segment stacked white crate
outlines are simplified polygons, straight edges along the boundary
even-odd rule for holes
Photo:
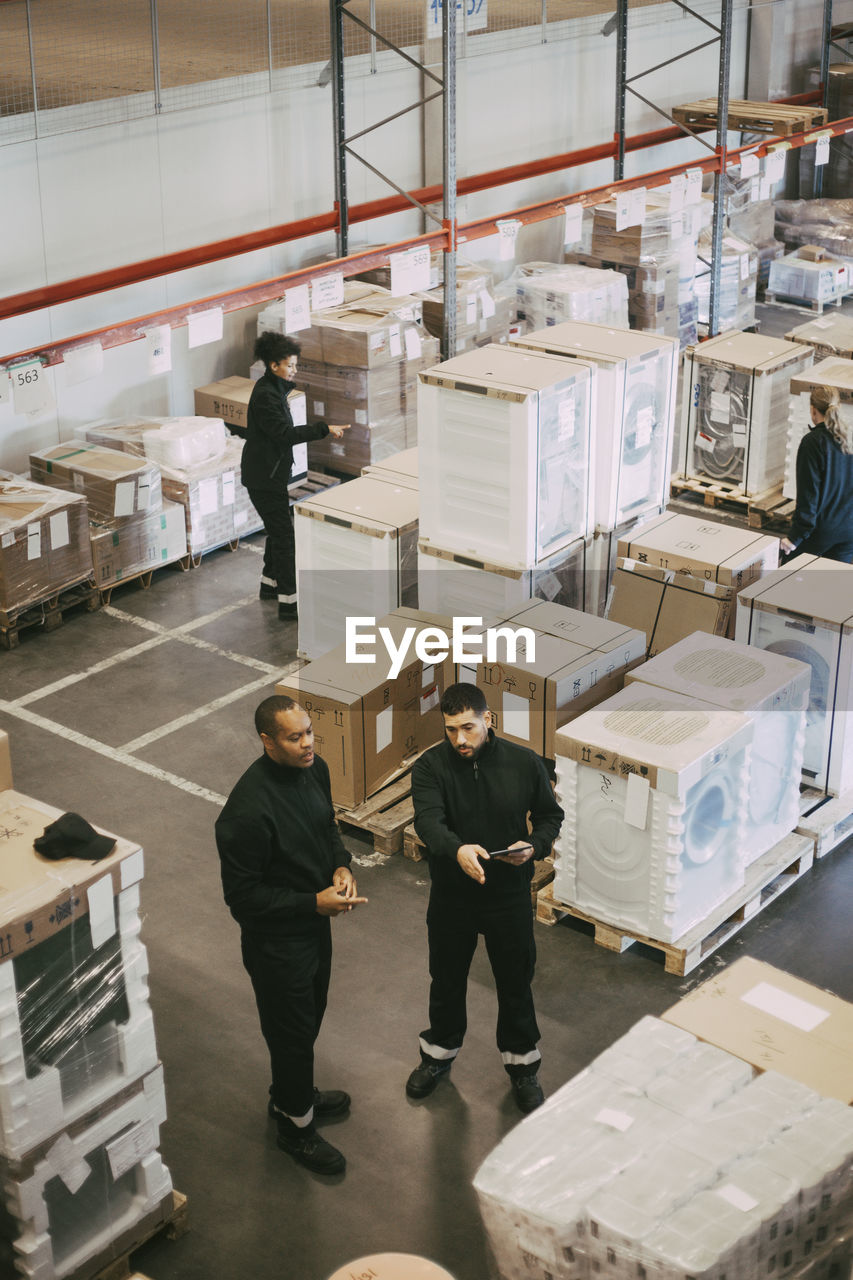
[[[746,716],[677,694],[634,683],[565,725],[556,735],[557,795],[566,816],[555,846],[554,897],[612,925],[661,941],[676,941],[744,885],[744,836],[747,824],[752,724]]]
[[[740,593],[737,602],[736,638],[739,642],[807,663],[812,670],[803,759],[803,781],[816,789],[838,796],[853,791],[853,592],[853,566],[840,562],[801,554]]]
[[[571,263],[529,262],[519,266],[500,290],[501,294],[509,297],[514,310],[515,328],[522,333],[572,320],[610,324],[620,328],[628,328],[628,283],[618,271]]]
[[[800,818],[799,799],[810,676],[808,665],[784,656],[762,652],[726,638],[696,632],[627,674],[625,681],[659,687],[748,715],[753,725],[748,811],[744,834],[744,858],[747,866],[764,854],[795,828]]]
[[[604,610],[616,556],[616,541],[610,535],[626,536],[638,523],[662,511],[668,500],[674,433],[679,351],[678,339],[597,324],[569,322],[512,340],[514,345],[592,363],[596,366],[596,398],[593,519],[595,532],[588,549],[585,609],[602,614]]]
[[[789,380],[813,364],[813,348],[759,335],[735,331],[717,336],[685,352],[679,473],[682,477],[725,482],[734,491],[749,497],[781,485],[784,476],[787,435]]]
[[[27,1280],[61,1280],[85,1264],[102,1265],[168,1216],[172,1206],[171,1179],[158,1153],[159,1129],[166,1117],[164,1091],[148,997],[146,951],[140,940],[139,885],[143,872],[142,849],[121,838],[108,856],[96,863],[70,858],[46,863],[31,844],[61,812],[11,790],[0,795],[5,892],[0,919],[0,1184],[6,1209],[0,1229],[0,1247]]]
[[[810,394],[815,387],[827,386],[836,390],[839,397],[839,413],[846,420],[853,418],[853,359],[842,359],[834,356],[822,359],[815,365],[792,378],[790,384],[790,402],[783,496],[795,501],[797,495],[796,472],[797,454],[800,442],[811,428],[810,407]]]
[[[496,611],[507,604],[516,604],[516,592],[527,587],[531,570],[547,569],[540,582],[547,597],[562,603],[560,569],[571,574],[592,527],[592,426],[595,410],[595,366],[587,362],[493,345],[470,352],[422,373],[419,395],[419,463],[421,499],[419,573],[426,592],[422,606],[436,613],[453,614],[450,597],[456,597],[464,578],[470,581],[471,598],[484,595],[494,601]]]
[[[479,1168],[473,1182],[500,1280],[582,1280],[591,1275],[671,1280],[753,1280],[760,1275],[810,1278],[830,1274],[829,1260],[848,1260],[853,1195],[853,1110],[771,1070],[759,1076],[747,1062],[658,1019],[646,1017],[507,1135]]]

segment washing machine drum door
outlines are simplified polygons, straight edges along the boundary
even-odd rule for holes
[[[684,839],[684,861],[686,866],[700,866],[711,862],[724,847],[728,847],[731,826],[736,815],[736,801],[734,781],[724,769],[718,769],[692,786],[687,796],[687,807],[684,817],[685,828]]]

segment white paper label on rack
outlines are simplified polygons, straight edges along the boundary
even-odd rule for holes
[[[144,854],[141,848],[120,862],[120,881],[121,891],[142,880],[144,872]]]
[[[4,370],[0,369],[0,405],[11,402],[11,381],[8,373]]]
[[[429,289],[430,271],[430,247],[423,245],[410,250],[389,255],[392,296],[399,297]]]
[[[232,471],[228,471],[222,474],[222,503],[223,507],[234,505],[235,497],[235,473]]]
[[[375,719],[376,745],[376,752],[377,756],[393,742],[393,706],[389,706],[377,715]]]
[[[172,366],[171,357],[171,339],[172,331],[170,325],[162,324],[145,331],[148,371],[150,377],[170,371]]]
[[[90,1164],[79,1156],[73,1142],[67,1134],[63,1134],[50,1148],[45,1156],[45,1162],[63,1182],[72,1196],[84,1185],[92,1171]]]
[[[69,386],[78,384],[99,375],[103,370],[103,350],[99,342],[93,342],[73,349],[67,350],[63,357],[66,373],[66,381]]]
[[[389,325],[389,353],[392,359],[399,359],[402,355],[402,347],[400,327],[399,324]]]
[[[422,353],[422,345],[420,333],[415,325],[407,325],[404,330],[404,340],[407,360],[412,360],[419,359]]]
[[[497,220],[497,225],[499,240],[499,249],[498,256],[500,260],[510,260],[514,258],[517,236],[522,225],[521,221],[514,219]]]
[[[477,300],[476,295],[471,295],[466,298],[466,326],[472,326],[476,324],[477,316]]]
[[[701,169],[696,168],[687,171],[685,175],[686,181],[685,205],[689,206],[701,203],[702,193],[702,186],[703,174]]]
[[[311,327],[309,286],[305,284],[286,291],[284,296],[285,316],[285,332],[294,333]]]
[[[740,276],[741,280],[747,280],[750,274],[749,261],[749,253],[744,253],[740,255]]]
[[[580,242],[582,238],[583,218],[583,207],[580,203],[566,207],[565,212],[564,245],[571,245]]]
[[[15,366],[9,370],[12,386],[13,407],[16,414],[33,414],[52,407],[54,403],[45,370],[40,361],[36,360]]]
[[[760,159],[756,152],[750,152],[741,154],[740,163],[741,178],[751,178],[759,174],[760,170]]]
[[[342,305],[344,299],[344,278],[342,273],[337,272],[315,279],[311,284],[311,308],[315,311]]]
[[[716,1194],[733,1207],[745,1213],[752,1211],[758,1206],[759,1202],[740,1188],[732,1184],[727,1184],[716,1189]]]
[[[199,481],[199,509],[202,516],[215,514],[219,507],[218,482],[218,477],[207,477]]]
[[[527,700],[509,692],[504,692],[502,698],[502,707],[503,723],[501,729],[503,735],[509,734],[527,741],[530,737],[530,705]]]
[[[41,527],[39,523],[33,523],[27,526],[27,559],[32,560],[40,558],[41,554]]]
[[[122,517],[132,515],[134,511],[136,491],[135,481],[121,481],[116,483],[114,498],[114,507],[113,516]]]
[[[116,923],[112,876],[108,873],[87,888],[87,895],[92,946],[95,950],[101,946],[116,933]]]
[[[223,335],[223,308],[216,307],[199,312],[189,314],[187,318],[188,334],[188,345],[190,349],[221,340]]]
[[[815,166],[821,166],[827,164],[829,160],[830,150],[830,136],[822,136],[817,140],[815,148],[815,158],[814,160]]]
[[[754,203],[760,200],[761,196],[761,180],[760,176],[754,176],[750,182],[750,202]]]
[[[56,551],[68,545],[70,540],[68,514],[66,509],[51,516],[49,522],[51,550]]]
[[[830,1016],[829,1010],[802,999],[768,982],[761,982],[741,997],[743,1002],[775,1017],[805,1032],[813,1031]]]
[[[645,220],[646,198],[646,190],[643,186],[637,189],[618,192],[616,196],[616,231],[618,232],[632,226],[643,224]]]
[[[641,830],[646,830],[650,792],[650,784],[648,778],[644,778],[637,774],[628,774],[623,817],[625,823]]]
[[[765,175],[772,185],[782,179],[785,173],[786,159],[787,148],[780,148],[769,151],[766,157],[765,164]]]
[[[730,393],[712,391],[710,399],[710,416],[712,421],[728,423],[731,415],[731,400]]]
[[[686,196],[687,182],[686,177],[681,174],[677,174],[670,179],[669,188],[669,207],[672,214],[680,211],[684,208]]]
[[[479,294],[482,316],[486,319],[493,317],[496,309],[494,300],[488,289],[482,289]]]
[[[759,198],[764,201],[771,199],[772,193],[772,188],[773,184],[769,177],[765,174],[760,178],[760,193]]]
[[[604,1108],[596,1114],[595,1119],[597,1122],[608,1126],[621,1132],[625,1132],[634,1124],[634,1117],[626,1113],[609,1108]]]
[[[114,1181],[118,1181],[122,1176],[138,1165],[143,1158],[155,1149],[157,1141],[156,1127],[152,1119],[147,1119],[136,1124],[130,1129],[106,1145],[105,1149]]]

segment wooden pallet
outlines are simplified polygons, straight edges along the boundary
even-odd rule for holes
[[[540,891],[536,918],[540,923],[552,925],[567,915],[593,924],[596,944],[619,954],[638,941],[664,953],[665,972],[684,977],[745,926],[750,920],[811,869],[814,859],[814,842],[810,837],[793,832],[746,869],[746,883],[683,937],[673,942],[663,941],[601,921],[577,908],[555,899],[552,884]]]
[[[150,586],[154,570],[153,567],[130,575],[108,585],[98,588],[102,604],[109,605],[114,591],[135,583],[143,590],[147,590]]]
[[[39,628],[45,631],[53,631],[62,625],[65,615],[78,608],[91,612],[101,607],[100,594],[93,580],[90,578],[72,585],[53,595],[19,610],[0,611],[0,647],[8,651],[18,647],[22,631]]]
[[[533,877],[530,885],[533,913],[537,915],[539,894],[554,881],[555,871],[552,859],[548,857],[535,863]]]
[[[762,528],[770,525],[783,526],[790,524],[796,504],[784,497],[780,485],[756,495],[748,496],[738,490],[737,486],[724,481],[716,481],[710,478],[687,477],[672,479],[671,488],[673,493],[692,502],[701,503],[705,506],[730,510],[746,518],[749,527]]]
[[[413,824],[411,823],[404,828],[403,839],[403,846],[402,851],[404,856],[415,862],[424,860],[425,856],[425,846],[417,835]]]
[[[834,298],[822,301],[801,299],[767,290],[764,296],[765,303],[810,314],[821,315],[827,307],[835,306],[840,308],[844,300],[850,295],[848,291]]]
[[[94,1270],[87,1270],[85,1266],[72,1274],[67,1280],[147,1280],[131,1264],[131,1257],[142,1246],[162,1233],[169,1240],[180,1239],[189,1229],[187,1198],[182,1193],[172,1191],[172,1207],[166,1218],[136,1240],[118,1257]]]
[[[413,821],[413,805],[411,797],[411,768],[409,763],[400,776],[355,808],[347,810],[336,805],[336,818],[340,824],[352,826],[372,836],[374,852],[388,855],[403,852],[405,829]]]
[[[836,797],[827,796],[812,789],[804,789],[801,795],[801,820],[795,830],[813,840],[815,858],[820,859],[835,849],[853,834],[853,792],[848,792]]]
[[[320,472],[309,470],[304,480],[289,490],[290,502],[291,506],[295,503],[314,496],[341,483],[340,477],[330,475]]]
[[[823,108],[747,100],[730,100],[728,104],[728,128],[732,131],[746,131],[777,136],[787,136],[821,127],[827,123],[828,111]],[[689,127],[700,128],[716,128],[718,121],[718,98],[708,98],[679,105],[672,108],[672,116],[678,122]]]

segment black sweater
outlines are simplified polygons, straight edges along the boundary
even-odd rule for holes
[[[807,539],[828,548],[836,544],[853,541],[853,455],[844,453],[822,423],[809,430],[800,442],[796,463],[797,497],[791,532],[791,541],[798,547]],[[820,553],[810,547],[814,554]]]
[[[547,856],[562,824],[563,812],[555,798],[542,760],[531,750],[496,737],[490,729],[489,738],[476,760],[461,758],[447,740],[425,752],[413,766],[412,783],[416,832],[426,845],[434,891],[484,905],[528,893],[534,860]],[[482,886],[466,875],[456,861],[456,852],[462,844],[477,843],[490,852],[527,839],[534,847],[533,858],[519,866],[492,860],[481,861],[487,879]],[[528,836],[526,817],[529,811],[533,832]]]
[[[299,443],[325,438],[329,433],[329,427],[322,422],[300,427],[294,426],[287,396],[294,388],[294,384],[279,378],[268,369],[254,386],[248,405],[246,439],[242,457],[241,474],[242,483],[249,490],[282,490],[287,488],[293,461],[293,447]]]
[[[232,914],[244,930],[257,934],[309,933],[322,918],[316,913],[316,894],[331,886],[334,870],[351,864],[335,821],[330,791],[328,766],[318,755],[307,769],[276,765],[265,753],[248,768],[235,786],[215,826],[225,900]]]

